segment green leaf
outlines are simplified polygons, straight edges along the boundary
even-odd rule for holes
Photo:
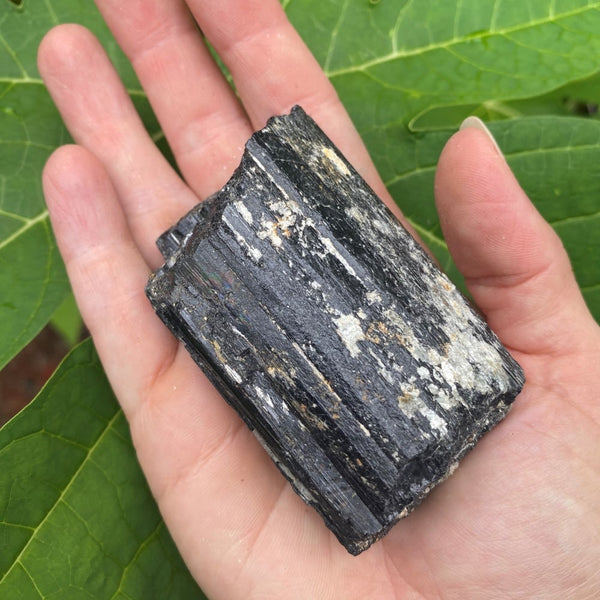
[[[600,53],[600,2],[589,0],[379,0],[281,0],[290,17],[336,87],[398,203],[453,277],[459,279],[442,237],[432,201],[433,175],[439,154],[454,125],[472,111],[488,119],[512,119],[492,124],[492,129],[524,188],[562,237],[587,300],[596,317],[600,319],[600,281],[599,121],[563,117],[579,113],[579,103],[598,103],[600,80],[596,58]],[[202,597],[184,568],[163,525],[138,468],[125,425],[89,341],[73,351],[33,404],[0,430],[0,598],[165,598]],[[69,291],[41,195],[40,172],[49,153],[69,138],[34,66],[39,40],[53,24],[77,21],[93,30],[107,49],[152,137],[167,155],[169,150],[134,73],[89,0],[0,0],[0,368],[44,325]]]
[[[183,564],[159,514],[136,460],[125,420],[113,396],[91,342],[86,341],[71,352],[35,400],[0,431],[0,598],[13,599],[56,598],[61,600],[88,598],[145,599],[154,598],[204,598]]]
[[[50,322],[55,331],[60,334],[71,348],[81,339],[83,328],[83,322],[80,314],[73,294],[70,292],[56,310],[52,316]]]
[[[43,99],[47,96],[42,86],[24,85],[20,91],[11,85],[0,82],[0,369],[43,327],[68,290],[67,278],[51,232],[46,209],[42,199],[40,176],[42,166],[52,147],[46,124],[54,123],[55,130],[62,130],[53,107]]]
[[[598,72],[593,58],[600,48],[600,3],[581,0],[564,1],[532,0],[520,3],[485,0],[440,3],[429,0],[372,3],[335,0],[289,0],[284,3],[291,18],[334,82],[385,178],[401,170],[402,154],[395,151],[380,161],[381,147],[390,148],[395,138],[381,139],[380,134],[396,123],[409,123],[415,129],[445,128],[472,112],[488,119],[527,114],[573,112],[584,100],[598,98]],[[72,21],[85,24],[100,38],[118,69],[149,131],[172,161],[165,140],[131,68],[93,6],[88,0],[49,0],[40,4],[25,0],[18,5],[7,1],[0,4],[0,367],[8,362],[45,324],[68,292],[65,274],[50,231],[41,193],[40,173],[48,154],[69,139],[38,75],[35,63],[37,46],[44,33],[55,23]],[[573,89],[574,81],[586,78],[591,82],[585,91]]]
[[[496,122],[490,126],[518,180],[543,216],[555,229],[560,236],[570,256],[576,276],[590,309],[598,320],[600,316],[600,251],[600,202],[598,196],[600,184],[600,122],[577,118],[532,117],[524,119]],[[409,135],[403,125],[392,125],[379,134],[381,139],[390,140],[389,147],[380,147],[381,163],[391,150],[402,157],[402,169],[392,172],[396,162],[386,165],[386,184],[417,231],[434,252],[443,267],[456,280],[460,281],[460,277],[451,259],[442,235],[433,204],[433,180],[438,156],[452,131],[439,131]]]
[[[458,126],[468,115],[476,115],[485,121],[489,121],[538,115],[579,116],[600,120],[600,72],[590,77],[580,81],[571,82],[551,92],[523,100],[505,101],[490,100],[479,104],[473,104],[446,106],[433,106],[416,115],[409,123],[410,131],[425,131]]]
[[[61,22],[83,22],[99,36],[129,89],[146,124],[156,139],[160,139],[159,128],[130,65],[113,40],[93,4],[87,0],[48,0],[44,2],[23,0],[19,5],[6,0],[0,0],[0,369],[9,361],[43,328],[70,290],[51,230],[41,188],[41,170],[52,150],[70,139],[39,75],[36,65],[37,48],[44,34],[54,25]]]
[[[574,80],[591,76],[599,69],[595,58],[600,52],[600,3],[587,0],[550,1],[466,0],[459,2],[441,2],[434,0],[411,0],[402,2],[381,2],[374,6],[366,2],[345,2],[335,18],[331,10],[323,9],[321,27],[330,32],[327,48],[322,40],[314,49],[361,131],[400,120],[407,122],[420,112],[431,107],[516,99],[540,95]],[[314,15],[298,18],[303,32],[310,39],[307,29],[318,17]],[[296,17],[301,9],[301,3],[291,3],[290,10]]]
[[[600,120],[600,71],[592,76],[582,80],[571,82],[551,92],[540,96],[522,100],[518,100],[507,103],[508,109],[517,116],[537,115],[541,114],[565,116],[582,116]]]
[[[600,78],[596,57],[600,52],[600,2],[587,0],[466,0],[444,3],[435,0],[365,1],[338,0],[290,0],[284,3],[291,19],[331,79],[396,201],[455,281],[462,281],[449,256],[440,231],[433,201],[433,175],[439,154],[453,127],[471,113],[489,120],[513,119],[493,131],[510,132],[509,161],[527,192],[560,234],[573,262],[574,270],[596,319],[600,319],[600,293],[597,261],[600,232],[597,163],[597,153],[592,141],[573,144],[573,137],[582,138],[586,132],[592,139],[598,130],[587,119],[563,121],[559,116],[578,114],[600,100]],[[516,118],[535,115],[557,115],[551,122]],[[545,132],[539,140],[531,139],[542,126]],[[543,146],[553,131],[551,148]],[[553,216],[560,209],[562,217]]]

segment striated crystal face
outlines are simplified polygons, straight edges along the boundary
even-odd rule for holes
[[[356,555],[385,534],[396,521],[410,512],[432,487],[446,477],[481,436],[501,419],[524,384],[523,371],[457,290],[372,191],[334,145],[299,106],[288,115],[274,118],[248,141],[241,164],[224,188],[186,215],[157,241],[167,263],[151,276],[146,292],[158,315],[188,349],[193,358],[251,429],[298,494],[319,512],[327,525],[350,552]]]

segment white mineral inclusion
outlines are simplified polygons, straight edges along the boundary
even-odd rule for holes
[[[259,239],[263,239],[268,238],[274,247],[279,247],[282,245],[282,241],[278,234],[277,229],[277,224],[262,217],[261,218],[261,223],[262,229],[258,231],[257,236]]]
[[[258,262],[262,256],[261,251],[257,248],[249,245],[245,238],[235,229],[230,221],[223,215],[222,219],[229,229],[234,235],[239,245],[244,248],[249,256],[256,262]],[[248,211],[248,215],[252,218],[251,214]]]
[[[365,225],[370,224],[365,215],[360,209],[353,205],[350,205],[345,211],[348,216],[356,221],[361,225]]]
[[[393,235],[393,232],[394,233],[390,227],[387,223],[383,221],[378,219],[374,219],[373,222],[374,227],[381,233],[388,235]]]
[[[367,302],[371,305],[375,303],[378,303],[382,301],[381,295],[380,295],[376,290],[369,291],[366,295]]]
[[[242,382],[242,378],[230,365],[226,364],[224,366],[226,372],[235,382],[239,384]]]
[[[258,386],[254,386],[254,388],[259,398],[264,402],[271,408],[273,409],[274,405],[272,400],[269,394],[264,391],[263,389]]]
[[[439,431],[443,435],[448,435],[447,422],[433,410],[427,406],[423,406],[420,411],[423,416],[427,419],[431,428]]]
[[[421,379],[429,379],[430,375],[429,370],[425,367],[421,366],[417,368],[417,373]]]
[[[280,216],[277,221],[277,227],[281,230],[284,235],[289,235],[289,228],[294,226],[297,219],[297,215],[300,211],[298,206],[294,201],[289,200],[285,202],[282,201],[270,203],[269,208]]]
[[[342,264],[349,274],[356,277],[356,273],[353,268],[335,247],[333,243],[330,238],[321,235],[320,239],[325,249],[329,254],[333,256]]]
[[[356,357],[361,352],[357,342],[365,339],[364,333],[361,326],[360,320],[352,314],[346,314],[333,319],[336,326],[337,332],[340,338],[348,349],[352,357]]]
[[[351,174],[349,170],[343,160],[337,155],[333,149],[326,147],[322,147],[322,151],[325,156],[335,167],[342,175],[347,176]]]
[[[270,210],[275,214],[280,215],[276,223],[262,219],[263,230],[258,233],[259,238],[263,239],[267,237],[270,239],[274,246],[278,247],[282,244],[276,230],[280,230],[282,234],[288,236],[290,227],[295,227],[301,239],[300,242],[302,245],[302,238],[307,227],[316,232],[322,245],[324,251],[334,257],[346,270],[351,276],[356,276],[356,271],[343,255],[339,252],[331,238],[327,237],[320,232],[311,218],[297,218],[302,215],[298,204],[292,200],[272,202],[269,206]]]
[[[399,401],[399,406],[408,417],[413,418],[417,413],[426,418],[431,428],[439,431],[443,435],[447,435],[448,431],[446,421],[427,405],[425,403],[421,396],[419,388],[412,383],[401,383],[401,389],[404,395]]]
[[[251,213],[244,204],[240,201],[236,201],[234,204],[239,213],[246,222],[251,226],[253,222],[253,218]]]
[[[362,431],[369,437],[371,437],[371,433],[366,427],[364,424],[359,422],[359,426]]]

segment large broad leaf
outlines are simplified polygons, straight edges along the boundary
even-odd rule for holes
[[[597,57],[600,52],[600,2],[587,0],[464,0],[460,2],[440,2],[436,0],[410,0],[370,2],[336,1],[310,2],[312,11],[306,11],[306,3],[297,0],[289,3],[290,14],[307,41],[318,39],[311,46],[351,111],[360,130],[400,121],[407,122],[422,111],[438,106],[527,98],[552,90],[570,81],[590,76],[598,71]]]
[[[596,319],[600,319],[600,275],[597,260],[600,236],[597,129],[589,119],[562,119],[558,116],[578,114],[600,102],[600,77],[596,58],[600,53],[600,2],[587,0],[525,0],[521,2],[502,0],[466,0],[450,2],[431,0],[410,0],[370,2],[290,0],[283,5],[331,79],[355,122],[393,196],[425,241],[431,245],[456,281],[461,279],[449,259],[438,225],[433,202],[433,172],[442,147],[452,132],[446,128],[456,125],[471,112],[491,119],[513,119],[493,130],[500,135],[511,133],[503,147],[518,178],[543,214],[552,222],[569,251],[577,277]],[[547,114],[557,118],[538,122],[517,117]]]
[[[60,22],[84,22],[102,39],[109,54],[119,69],[148,127],[155,133],[159,130],[130,66],[108,33],[93,4],[88,0],[49,0],[45,2],[22,0],[18,3],[2,0],[0,4],[0,369],[44,326],[70,289],[50,227],[41,189],[41,171],[47,158],[54,148],[68,141],[68,135],[37,71],[36,56],[39,41],[52,26]]]
[[[558,116],[579,113],[578,103],[598,103],[600,88],[597,59],[600,52],[600,2],[577,0],[282,0],[288,14],[334,83],[398,203],[447,268],[458,279],[441,235],[432,199],[433,174],[440,151],[456,123],[470,111],[493,119],[548,114],[553,118],[520,118],[496,123],[491,127],[523,186],[563,238],[591,309],[600,317],[600,273],[599,122]],[[135,461],[124,420],[112,396],[89,342],[71,354],[36,401],[0,432],[0,598],[194,598],[200,595],[183,567],[163,526]],[[69,290],[50,230],[41,194],[40,172],[48,154],[68,137],[36,71],[35,56],[40,38],[54,23],[79,22],[91,28],[106,46],[151,134],[163,144],[159,128],[135,76],[89,0],[0,0],[0,367],[37,332]]]
[[[43,163],[57,141],[49,139],[47,126],[54,125],[56,137],[64,139],[64,133],[41,85],[28,84],[19,91],[13,83],[0,83],[0,369],[43,327],[68,290],[66,275],[51,232],[41,192],[40,174]]]
[[[125,420],[112,394],[92,344],[85,342],[72,351],[34,402],[0,431],[0,597],[7,600],[20,598],[93,599],[199,599],[204,598],[183,564],[163,523],[135,458]]]
[[[498,107],[495,117],[515,117],[525,114],[547,114],[549,103],[513,107],[511,102],[540,96],[599,73],[597,57],[600,52],[600,2],[587,0],[525,0],[518,2],[503,0],[469,0],[442,2],[435,0],[400,0],[393,2],[355,2],[339,0],[288,0],[288,14],[325,69],[362,134],[400,123],[418,123],[420,117],[434,111],[448,111],[465,106],[474,111],[481,107]],[[457,117],[450,116],[437,121],[437,127],[452,126],[458,122]],[[591,82],[598,98],[600,81],[596,78]],[[552,115],[560,112],[552,107]],[[466,109],[459,116],[466,116]]]
[[[600,170],[600,122],[574,118],[530,117],[530,118],[492,123],[491,128],[519,181],[542,214],[554,227],[561,237],[571,257],[579,283],[590,308],[596,316],[600,316]],[[442,236],[437,217],[432,209],[433,180],[438,156],[452,131],[438,131],[408,136],[403,125],[391,125],[385,132],[384,139],[391,139],[389,151],[400,152],[404,159],[402,169],[388,177],[386,184],[421,237],[431,248],[446,271],[460,282],[460,277],[453,264]]]
[[[533,115],[582,116],[591,119],[600,120],[600,71],[590,77],[583,80],[571,82],[550,92],[522,100],[502,101],[490,100],[479,103],[447,106],[437,106],[426,109],[411,120],[408,127],[412,131],[425,131],[458,126],[468,115],[475,115],[487,121],[506,119],[515,119]]]
[[[402,123],[418,130],[452,125],[470,111],[494,118],[544,112],[559,113],[555,89],[590,76],[591,89],[598,91],[597,65],[594,59],[600,49],[600,3],[583,0],[505,2],[493,0],[467,0],[441,3],[434,0],[400,0],[396,2],[353,2],[338,0],[286,0],[285,5],[293,21],[333,81],[359,129],[365,137],[385,180],[403,170],[406,157],[393,146],[400,134],[386,135],[392,125]],[[69,289],[49,226],[40,188],[40,172],[48,154],[68,137],[40,80],[35,64],[36,48],[43,34],[55,23],[73,21],[85,24],[103,41],[152,134],[160,139],[160,132],[131,68],[88,0],[6,1],[0,4],[0,367],[16,354],[48,320]],[[576,94],[562,107],[570,113],[579,106]],[[434,218],[430,201],[429,218]]]

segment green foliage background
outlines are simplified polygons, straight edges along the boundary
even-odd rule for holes
[[[338,90],[396,201],[451,275],[461,284],[442,237],[433,204],[432,185],[436,162],[443,145],[464,117],[475,113],[488,121],[516,175],[539,209],[559,233],[571,257],[578,281],[596,320],[600,315],[600,122],[596,113],[600,97],[600,1],[576,0],[282,0],[286,11]],[[203,598],[175,550],[141,475],[122,415],[108,385],[90,341],[75,347],[32,404],[0,430],[0,598]],[[0,368],[7,364],[52,318],[63,331],[72,331],[78,317],[69,300],[69,285],[55,245],[41,191],[40,174],[47,156],[69,137],[40,79],[34,60],[42,34],[59,22],[77,22],[87,25],[99,36],[118,69],[150,133],[166,153],[167,147],[137,79],[89,0],[0,0]]]

